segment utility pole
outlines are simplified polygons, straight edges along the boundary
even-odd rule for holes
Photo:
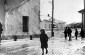
[[[52,26],[51,24],[52,28],[51,33],[51,37],[55,36],[54,35],[53,28],[53,24],[54,12],[54,0],[52,0]]]
[[[84,10],[82,14],[82,27],[85,32],[85,25],[84,27],[85,23],[85,0],[83,0],[84,2]]]
[[[84,31],[84,24],[85,12],[83,12],[82,15],[82,28]],[[84,1],[84,11],[85,9],[85,0]]]
[[[84,1],[84,10],[85,8],[85,0]]]

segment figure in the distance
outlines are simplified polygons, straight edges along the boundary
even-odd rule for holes
[[[81,27],[80,36],[81,34],[81,39],[85,38],[84,37],[84,32],[82,28]]]
[[[75,30],[75,37],[77,38],[75,38],[77,41],[78,32],[77,27]]]
[[[66,41],[67,39],[67,26],[64,31],[64,35]]]
[[[1,36],[2,32],[3,31],[1,21],[0,24],[0,46],[1,44],[1,40],[2,40]]]

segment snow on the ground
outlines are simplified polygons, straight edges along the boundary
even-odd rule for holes
[[[0,52],[1,54],[0,55],[3,53],[6,53],[3,55],[41,55],[42,53],[40,46],[40,42],[39,38],[33,38],[33,40],[29,40],[28,38],[26,39],[18,39],[17,41],[9,40],[2,40],[2,42],[0,48]],[[62,37],[58,37],[57,36],[50,38],[48,42],[48,54],[44,54],[47,55],[85,55],[84,51],[85,53],[85,40],[81,40],[80,36],[79,38],[78,36],[78,40],[75,40],[75,38],[72,38],[72,41],[68,42],[70,41],[64,39],[64,37],[60,38]]]
[[[29,49],[26,47],[34,48],[34,47],[36,43],[37,42],[37,46],[39,41],[38,42],[36,41],[35,43],[34,40],[24,39],[19,39],[18,41],[8,40],[2,40],[2,42],[0,46],[0,53],[6,53],[9,55],[8,53],[12,54],[11,53],[11,52],[14,53],[18,53],[18,51],[21,51],[25,49]],[[2,54],[0,54],[0,55],[1,55]]]
[[[85,40],[81,40],[80,36],[79,38],[78,36],[78,40],[75,40],[75,38],[72,38],[72,41],[68,42],[70,41],[64,39],[64,36],[63,31],[59,31],[55,32],[55,37],[52,37],[51,39],[51,36],[48,42],[48,54],[44,54],[47,55],[85,55],[84,51],[85,53],[85,46],[84,48],[85,44]],[[5,55],[41,55],[42,53],[40,46],[40,42],[39,38],[33,38],[33,40],[29,40],[29,38],[25,39],[18,39],[18,41],[8,40],[4,40],[2,41],[2,45],[0,47],[4,47],[2,49],[8,50],[7,51]],[[46,33],[50,36],[50,32]],[[2,51],[2,52],[0,50],[0,53],[6,52],[4,51]],[[73,36],[74,32],[74,30],[72,34]]]
[[[57,37],[63,37],[64,35],[64,30],[57,30],[59,31],[54,31],[54,36]],[[51,31],[46,31],[46,34],[49,36],[47,37],[51,37]]]
[[[85,41],[81,41],[80,37],[78,40],[73,39],[71,42],[63,40],[65,39],[63,38],[53,38],[53,40],[51,41],[49,41],[49,45],[50,45],[48,49],[53,50],[50,52],[51,53],[47,55],[51,55],[52,52],[52,55],[57,55],[55,54],[60,55],[77,55],[81,54],[82,50],[79,54],[78,51],[78,50],[81,51],[79,49],[83,48],[84,45],[85,47]],[[83,42],[83,43],[82,44],[82,42]],[[76,51],[77,51],[77,52],[76,53]]]

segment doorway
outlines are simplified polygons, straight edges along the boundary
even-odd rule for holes
[[[29,18],[30,17],[26,16],[21,17],[23,18],[23,32],[28,32],[29,30],[29,26],[28,28],[29,24]]]

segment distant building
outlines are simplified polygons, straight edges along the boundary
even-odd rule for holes
[[[54,29],[63,30],[65,27],[65,23],[67,23],[59,20],[55,20],[55,22],[56,28]]]
[[[40,28],[43,29],[47,30],[47,31],[51,30],[51,23],[52,25],[51,19],[47,20],[43,20],[40,24]],[[55,26],[54,30],[60,30],[64,29],[65,25],[65,22],[57,20],[54,20],[54,23],[53,23]]]
[[[47,20],[42,20],[44,21],[40,22],[40,28],[43,29],[47,30],[51,30],[51,21]]]

